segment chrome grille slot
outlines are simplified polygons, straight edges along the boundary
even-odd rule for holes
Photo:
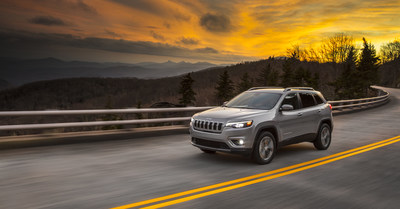
[[[224,123],[219,122],[203,120],[195,120],[193,124],[194,129],[202,131],[211,132],[219,133],[222,132],[223,124]]]

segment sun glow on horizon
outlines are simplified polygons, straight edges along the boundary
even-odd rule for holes
[[[306,47],[318,45],[323,39],[338,33],[353,36],[357,44],[362,42],[362,37],[366,37],[378,49],[383,44],[400,37],[400,1],[385,0],[381,1],[356,1],[351,2],[340,0],[333,2],[325,2],[297,0],[293,1],[283,0],[264,1],[258,0],[247,1],[167,0],[96,0],[90,1],[64,0],[55,2],[45,0],[40,4],[32,0],[13,1],[5,0],[0,3],[0,33],[4,36],[13,36],[22,43],[27,44],[26,49],[33,51],[31,46],[40,41],[47,43],[46,49],[51,53],[64,47],[75,48],[79,50],[96,51],[111,60],[119,59],[114,53],[124,53],[139,61],[141,57],[152,56],[159,61],[163,59],[200,60],[214,62],[236,62],[266,58],[270,56],[283,56],[287,48],[297,44]],[[73,56],[73,52],[65,56]]]

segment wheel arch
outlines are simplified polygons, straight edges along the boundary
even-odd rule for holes
[[[253,149],[254,147],[254,146],[258,138],[261,134],[261,133],[265,132],[269,132],[274,136],[275,140],[276,148],[278,147],[279,139],[278,131],[276,127],[271,125],[270,126],[266,126],[259,128],[256,135],[255,136],[253,144]]]
[[[322,124],[326,123],[330,128],[331,133],[333,130],[333,124],[331,119],[324,119],[319,123],[318,130],[316,131],[320,131],[319,130],[322,125]]]

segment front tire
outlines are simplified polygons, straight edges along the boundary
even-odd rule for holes
[[[253,149],[253,155],[252,157],[255,162],[259,164],[267,164],[271,162],[275,155],[277,146],[276,145],[275,137],[269,132],[264,132],[260,134],[260,135],[257,139],[255,145]]]
[[[326,150],[330,146],[331,140],[331,129],[329,125],[325,123],[324,123],[320,126],[319,130],[318,135],[315,141],[314,140],[314,145],[316,149],[321,150]]]

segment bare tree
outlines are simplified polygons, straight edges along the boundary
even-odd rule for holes
[[[311,47],[307,48],[302,48],[297,44],[292,46],[291,48],[287,49],[287,57],[296,59],[302,61],[318,62],[323,63],[323,62],[340,63],[344,63],[350,52],[354,47],[354,42],[353,37],[346,35],[343,33],[340,33],[328,38],[321,42],[320,47],[316,49]]]
[[[292,45],[292,47],[287,49],[287,57],[290,58],[298,60],[302,60],[301,59],[303,56],[303,52],[299,45],[297,43],[296,45]]]
[[[339,33],[323,41],[320,48],[320,52],[322,59],[323,62],[341,63],[345,62],[348,55],[354,46],[354,41],[352,37],[344,34],[345,33]]]
[[[317,62],[321,63],[322,62],[322,58],[320,53],[318,51],[311,47],[307,48],[309,49],[305,49],[303,50],[304,60],[311,62]]]
[[[380,53],[381,59],[383,63],[389,62],[398,59],[400,59],[400,42],[399,40],[395,40],[395,41],[382,45],[380,49]]]

